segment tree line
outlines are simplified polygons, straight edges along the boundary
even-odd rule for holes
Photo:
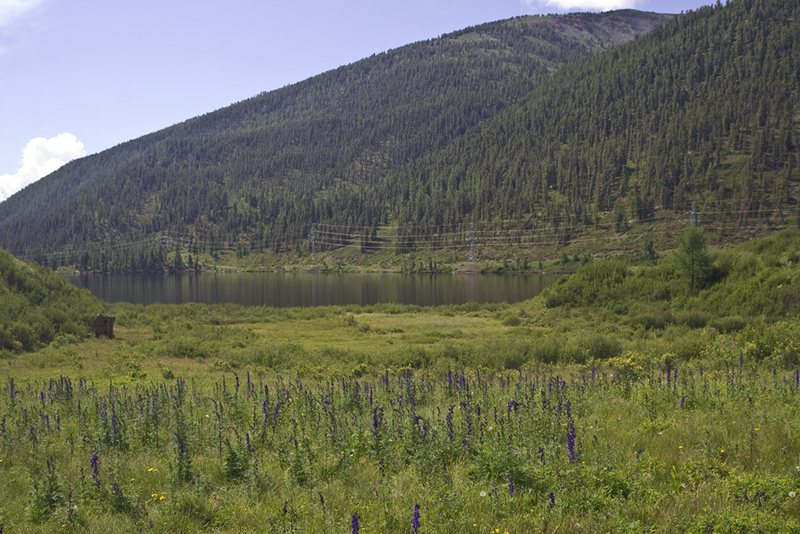
[[[796,111],[800,48],[797,6],[776,0],[749,0],[699,9],[673,18],[631,11],[546,17],[524,17],[482,25],[384,53],[197,118],[68,165],[48,179],[0,204],[0,244],[25,257],[39,250],[59,250],[61,262],[129,270],[168,268],[174,258],[158,243],[119,250],[117,244],[173,234],[188,237],[188,253],[213,255],[224,249],[244,254],[309,254],[309,228],[317,222],[347,229],[396,226],[398,235],[421,236],[429,244],[438,228],[454,228],[471,221],[489,225],[512,218],[528,229],[555,230],[610,221],[646,220],[665,211],[686,210],[694,201],[700,210],[736,212],[743,221],[794,207],[798,177]],[[417,244],[410,238],[397,251],[412,252]],[[325,246],[351,244],[344,238]]]

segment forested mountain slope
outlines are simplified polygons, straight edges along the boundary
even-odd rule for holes
[[[628,11],[519,18],[482,25],[384,53],[191,120],[72,163],[0,204],[0,244],[20,256],[53,259],[95,269],[160,268],[165,260],[161,244],[173,246],[163,235],[182,238],[181,246],[201,253],[237,246],[249,252],[307,248],[310,225],[316,222],[347,226],[373,227],[397,218],[405,199],[397,196],[397,170],[442,148],[477,125],[518,101],[563,67],[646,33],[672,16]]]
[[[443,149],[404,168],[391,182],[401,189],[390,197],[409,199],[394,206],[404,225],[450,225],[466,219],[482,221],[513,220],[517,227],[529,228],[532,236],[557,235],[563,242],[578,230],[603,225],[621,233],[633,223],[678,217],[688,220],[692,211],[705,229],[721,240],[757,226],[768,229],[797,223],[798,149],[800,138],[800,4],[781,0],[742,0],[686,13],[642,38],[562,70],[516,106],[483,123]],[[447,209],[432,210],[437,204]]]
[[[800,121],[800,4],[780,0],[737,0],[671,18],[632,11],[514,19],[484,25],[385,53],[192,120],[72,164],[0,204],[0,244],[27,258],[57,249],[63,252],[49,259],[97,270],[164,268],[179,250],[206,257],[226,249],[240,254],[327,251],[342,245],[403,253],[472,246],[497,247],[505,256],[577,241],[629,239],[632,228],[649,229],[649,239],[675,234],[676,227],[694,217],[717,244],[798,224]]]

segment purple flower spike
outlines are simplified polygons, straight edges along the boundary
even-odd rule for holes
[[[414,534],[418,534],[418,530],[420,526],[420,504],[415,504],[413,517],[412,524],[412,531]]]
[[[95,453],[94,453],[90,461],[90,466],[92,470],[92,478],[93,478],[97,479],[99,475],[99,471],[98,462],[99,458],[97,454]]]

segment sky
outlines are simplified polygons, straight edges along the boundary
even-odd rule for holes
[[[71,160],[93,154],[166,127],[381,52],[475,25],[521,15],[610,10],[628,8],[674,14],[712,4],[711,0],[226,0],[138,0],[134,3],[103,0],[0,0],[0,201]]]

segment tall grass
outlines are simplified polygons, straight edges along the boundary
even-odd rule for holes
[[[800,429],[793,421],[800,397],[797,369],[772,368],[768,363],[736,354],[664,367],[649,365],[646,356],[630,352],[592,365],[535,368],[498,373],[483,369],[450,368],[437,373],[409,370],[359,378],[300,380],[277,377],[264,382],[246,374],[224,373],[220,380],[191,383],[182,379],[125,386],[62,376],[40,382],[7,379],[0,404],[1,521],[8,532],[84,531],[198,532],[202,531],[247,532],[279,531],[349,532],[356,512],[362,532],[410,532],[417,504],[419,532],[552,532],[639,531],[741,532],[756,527],[777,533],[799,528]]]

